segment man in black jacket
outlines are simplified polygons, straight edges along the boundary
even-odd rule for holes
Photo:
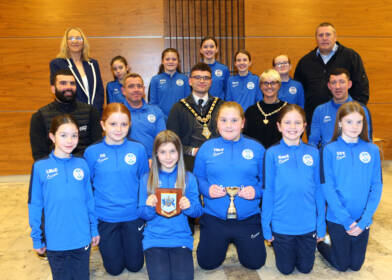
[[[30,126],[30,140],[33,158],[37,160],[50,154],[52,143],[48,136],[52,119],[56,116],[64,114],[69,114],[74,118],[79,128],[79,140],[78,145],[72,153],[82,155],[86,147],[98,140],[102,137],[102,129],[99,122],[100,120],[99,112],[92,106],[75,100],[76,90],[76,86],[75,79],[72,73],[69,69],[61,69],[53,77],[52,91],[55,95],[55,100],[51,103],[41,108],[32,115]]]
[[[186,98],[174,104],[169,114],[166,127],[176,133],[180,138],[184,148],[186,170],[193,171],[193,165],[196,154],[200,146],[209,138],[218,136],[216,121],[216,117],[219,106],[224,102],[221,99],[211,96],[208,92],[212,84],[210,67],[206,64],[201,62],[192,67],[189,80],[189,83],[192,88],[192,93]]]
[[[362,60],[358,53],[351,49],[344,46],[337,41],[336,31],[333,25],[325,22],[320,24],[316,30],[316,40],[318,47],[307,54],[298,62],[294,75],[294,79],[302,83],[305,93],[305,108],[307,119],[307,127],[311,128],[311,122],[314,109],[319,105],[328,102],[332,97],[327,85],[329,80],[330,72],[336,68],[344,68],[348,70],[350,74],[352,82],[352,86],[349,93],[352,98],[366,105],[369,98],[369,83]]]

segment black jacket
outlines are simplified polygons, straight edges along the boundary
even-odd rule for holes
[[[30,126],[30,140],[33,158],[36,160],[44,157],[50,154],[52,143],[48,136],[52,119],[58,115],[67,114],[71,115],[77,123],[79,128],[79,141],[77,146],[73,152],[73,154],[82,155],[85,149],[91,144],[102,138],[102,129],[99,122],[100,120],[99,114],[97,109],[90,105],[76,101],[71,104],[66,104],[55,101],[38,110],[37,112],[32,115]]]
[[[350,72],[352,82],[352,86],[349,93],[352,98],[364,104],[367,104],[369,97],[369,83],[362,60],[358,53],[351,49],[344,46],[337,42],[338,48],[336,52],[329,61],[325,65],[322,59],[317,53],[317,47],[300,59],[295,70],[294,79],[302,83],[305,93],[305,109],[309,128],[314,109],[319,105],[329,101],[333,97],[327,86],[330,73],[334,68],[344,68]]]
[[[203,126],[200,122],[196,120],[194,116],[190,111],[182,102],[177,102],[172,108],[169,114],[166,126],[168,129],[176,133],[180,138],[183,145],[186,164],[188,170],[192,171],[194,158],[192,155],[192,148],[199,148],[207,139],[201,134]],[[211,138],[219,136],[216,123],[216,118],[219,107],[224,101],[219,98],[212,113],[212,117],[208,123],[208,127],[211,133],[210,139]],[[196,112],[200,114],[199,106],[195,102],[191,93],[185,100]],[[213,96],[209,95],[207,103],[203,108],[202,118],[206,116],[214,100]]]

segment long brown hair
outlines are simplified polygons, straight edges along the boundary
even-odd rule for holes
[[[339,123],[344,117],[352,113],[358,113],[362,116],[363,120],[363,125],[362,130],[359,136],[363,141],[369,142],[368,131],[368,127],[367,120],[364,109],[362,107],[359,103],[355,101],[351,101],[341,105],[337,113],[335,122],[334,133],[330,142],[338,140],[337,139],[342,133]]]
[[[171,143],[174,145],[179,155],[177,165],[177,178],[175,187],[182,189],[183,194],[185,192],[186,184],[186,171],[184,162],[183,157],[183,150],[181,141],[177,134],[169,130],[164,130],[159,133],[154,140],[152,156],[152,162],[147,184],[147,189],[149,194],[153,194],[158,187],[159,189],[159,170],[161,166],[157,156],[158,150],[162,144]]]

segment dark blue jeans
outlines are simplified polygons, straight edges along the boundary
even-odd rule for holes
[[[62,251],[55,251],[47,250],[47,255],[52,274],[53,280],[89,280],[89,266],[90,246],[88,245],[78,249]]]
[[[166,248],[162,247],[154,247],[148,249],[145,251],[146,265],[149,277],[150,280],[190,280],[194,279],[194,270],[192,252],[189,248],[183,247]]]
[[[132,272],[137,272],[143,267],[144,261],[142,242],[144,225],[144,221],[140,219],[126,222],[111,223],[100,221],[98,227],[100,238],[99,249],[103,260],[103,264],[107,272],[112,275],[120,275],[125,268]]]
[[[365,229],[359,236],[351,236],[347,234],[345,229],[342,225],[327,221],[328,230],[330,235],[331,241],[331,246],[330,246],[324,242],[319,242],[317,246],[320,253],[333,267],[340,271],[345,271],[349,268],[354,271],[358,271],[364,263],[366,252],[369,234],[369,229]]]
[[[287,235],[283,234],[273,233],[274,239],[272,243],[274,249],[275,255],[276,265],[279,271],[283,274],[287,275],[292,273],[295,267],[302,273],[309,273],[312,269],[314,264],[317,239],[315,231],[307,234],[299,235]]]
[[[258,269],[264,265],[266,260],[266,252],[261,224],[261,219],[259,214],[255,215],[243,220],[223,220],[211,215],[205,214],[200,218],[200,239],[197,250],[197,259],[200,267],[208,270],[217,268],[224,262],[229,244],[233,242],[236,247],[239,260],[244,267],[251,269]]]

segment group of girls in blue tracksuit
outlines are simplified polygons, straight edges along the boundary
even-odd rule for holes
[[[239,51],[235,57],[238,75],[219,85],[229,85],[230,100],[220,106],[217,116],[217,127],[220,137],[207,140],[197,152],[193,174],[185,170],[181,141],[175,133],[167,130],[161,131],[154,140],[151,155],[147,155],[144,145],[127,139],[132,115],[125,104],[115,102],[108,104],[103,111],[101,125],[104,131],[104,138],[86,149],[83,159],[71,155],[78,142],[78,128],[71,116],[63,115],[53,119],[49,136],[54,144],[54,151],[47,157],[33,164],[29,194],[29,215],[34,249],[40,254],[46,251],[54,279],[89,279],[89,263],[90,245],[98,245],[106,271],[112,275],[119,275],[125,269],[135,272],[142,268],[145,260],[149,279],[194,279],[193,252],[193,239],[187,218],[200,217],[200,238],[196,253],[199,266],[204,269],[215,269],[224,262],[229,244],[233,243],[236,247],[239,261],[245,268],[258,269],[266,263],[265,240],[271,242],[275,255],[276,267],[282,274],[291,274],[295,268],[302,273],[310,273],[314,264],[316,247],[324,258],[339,271],[360,269],[364,261],[372,218],[380,201],[382,189],[381,163],[378,147],[368,141],[366,113],[357,102],[346,102],[338,109],[332,141],[323,148],[321,159],[317,149],[300,141],[306,125],[304,110],[300,106],[289,104],[282,109],[276,123],[282,140],[266,150],[260,143],[241,134],[245,121],[243,106],[248,106],[249,100],[241,96],[240,89],[257,99],[261,93],[253,88],[252,83],[258,88],[259,80],[248,71],[252,59],[247,51]],[[150,90],[159,106],[167,106],[167,88],[176,93],[178,98],[189,89],[187,78],[178,72],[179,55],[175,49],[167,49],[162,55],[161,72],[150,86]],[[172,217],[166,217],[157,212],[158,197],[156,193],[159,188],[179,188],[182,195],[178,202],[180,213]],[[217,43],[212,37],[202,41],[200,52],[205,62],[216,65]],[[126,61],[118,59],[112,61],[113,68],[121,66],[124,73],[128,67]],[[220,82],[225,70],[217,66],[214,77]],[[327,228],[332,242],[323,242]],[[120,81],[122,76],[117,68],[113,72]]]
[[[250,106],[263,99],[263,94],[260,89],[258,76],[251,73],[249,69],[252,64],[251,55],[248,51],[244,50],[237,51],[234,57],[234,65],[238,73],[230,77],[230,70],[226,65],[219,63],[216,59],[219,53],[218,42],[214,37],[208,36],[201,40],[199,51],[203,62],[207,63],[212,71],[212,85],[208,93],[227,101],[234,101],[238,103],[243,107],[244,111]],[[148,103],[158,106],[164,114],[166,122],[173,105],[182,99],[187,97],[191,93],[191,89],[188,78],[185,74],[181,73],[180,61],[180,56],[177,50],[173,48],[167,48],[162,52],[161,61],[157,75],[153,76],[150,82],[148,96]],[[124,97],[121,92],[122,80],[130,68],[124,57],[117,56],[112,59],[111,68],[115,80],[107,83],[107,99],[108,103],[115,102],[123,102]]]

